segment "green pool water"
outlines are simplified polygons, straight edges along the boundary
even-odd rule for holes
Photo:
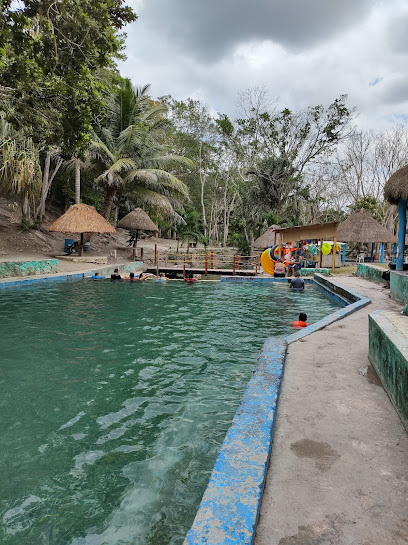
[[[132,284],[93,281],[70,282],[3,290],[0,294],[0,368],[1,395],[0,400],[0,544],[8,545],[179,545],[190,527],[220,447],[252,372],[264,340],[269,336],[290,333],[289,323],[304,310],[312,323],[339,307],[311,285],[302,293],[293,293],[283,284],[253,284],[199,283],[189,286],[181,282]]]

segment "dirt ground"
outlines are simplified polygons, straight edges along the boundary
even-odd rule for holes
[[[0,261],[24,261],[54,258],[64,254],[64,243],[66,238],[79,240],[79,235],[73,235],[62,233],[48,233],[48,228],[55,219],[61,215],[61,211],[53,209],[47,210],[46,219],[40,230],[34,229],[25,232],[21,226],[21,217],[18,204],[4,197],[0,197]],[[91,236],[91,250],[84,255],[91,256],[107,256],[111,263],[122,263],[131,260],[132,249],[128,245],[129,234],[127,230],[117,229],[116,234],[98,234]],[[140,255],[140,249],[143,248],[143,260],[147,265],[153,261],[155,244],[159,252],[163,252],[167,250],[176,250],[178,243],[174,240],[164,239],[153,236],[148,238],[141,238],[138,242],[138,255]],[[95,268],[94,264],[77,263],[59,260],[59,273],[66,273]],[[116,250],[116,259],[111,256],[112,250]],[[180,252],[186,251],[186,247],[181,247]]]

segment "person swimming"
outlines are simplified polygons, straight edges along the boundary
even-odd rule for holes
[[[290,325],[294,328],[299,329],[306,327],[311,324],[307,323],[307,315],[304,313],[300,313],[297,321],[292,321]]]
[[[118,268],[115,268],[113,273],[111,275],[111,280],[115,281],[117,280],[121,280],[121,274],[120,276]]]
[[[168,279],[163,271],[158,277],[157,276],[156,282],[159,282],[164,283],[168,281]]]
[[[184,278],[184,281],[189,284],[193,284],[197,282],[197,280],[198,279],[194,278],[193,273],[189,273],[188,277]]]

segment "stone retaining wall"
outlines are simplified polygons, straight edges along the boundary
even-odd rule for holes
[[[362,263],[357,263],[357,275],[366,279],[373,282],[380,283],[378,284],[386,285],[386,281],[382,279],[383,272],[388,269],[374,265]]]
[[[376,311],[369,315],[369,358],[379,377],[387,393],[402,421],[408,432],[408,342],[407,338],[408,328],[408,319],[404,316],[382,311]]]
[[[15,277],[23,277],[43,274],[56,273],[58,269],[58,259],[49,259],[51,260],[27,261],[20,261],[0,262],[0,278]]]

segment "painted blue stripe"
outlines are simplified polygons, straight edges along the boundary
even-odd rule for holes
[[[219,545],[252,544],[254,536],[268,465],[277,405],[287,346],[283,339],[269,338],[265,343],[258,360],[258,364],[244,394],[243,398],[227,434],[212,472],[209,483],[202,500],[193,525],[186,537],[185,543],[192,545]]]

